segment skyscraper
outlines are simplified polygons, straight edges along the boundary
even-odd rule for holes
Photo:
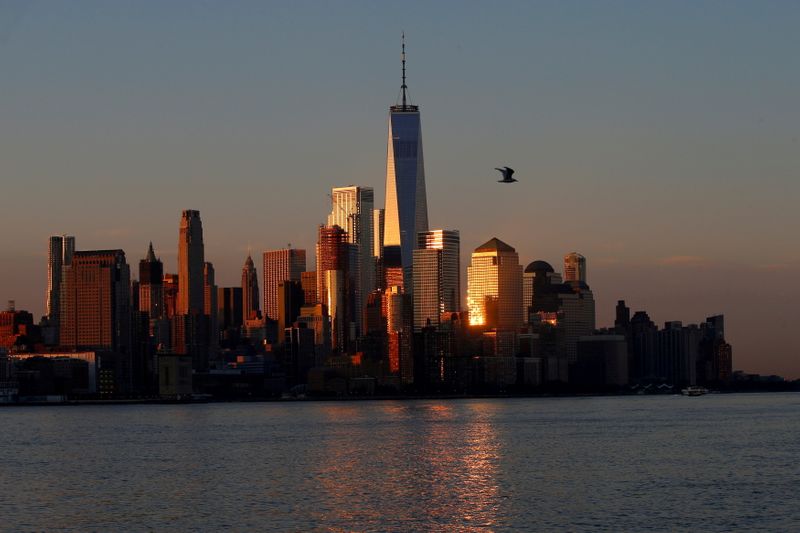
[[[202,226],[198,210],[183,210],[180,225],[178,249],[178,275],[179,279],[177,305],[176,313],[180,315],[197,314],[204,314],[204,250]]]
[[[302,249],[296,249],[289,248],[263,252],[263,287],[264,301],[263,312],[266,317],[277,321],[279,317],[278,294],[278,284],[286,280],[300,281],[302,272],[306,270],[306,251]]]
[[[242,269],[241,283],[242,293],[242,311],[243,319],[250,320],[260,318],[261,315],[259,302],[260,298],[257,276],[257,272],[250,254],[249,253]]]
[[[219,328],[217,310],[218,305],[217,298],[217,287],[215,283],[215,271],[212,263],[205,261],[203,275],[204,273],[204,303],[203,314],[208,317],[208,324],[209,332],[208,336],[209,346],[213,348],[218,347],[219,335]]]
[[[345,274],[348,266],[347,262],[348,256],[347,251],[348,237],[344,229],[337,225],[333,226],[320,225],[318,229],[318,238],[316,248],[317,297],[321,303],[326,304],[327,294],[327,284],[326,271],[340,271]]]
[[[564,256],[564,281],[569,282],[573,281],[586,282],[586,258],[577,252],[572,252]]]
[[[438,327],[442,313],[460,312],[460,255],[459,232],[455,230],[433,230],[418,234],[418,248],[413,253],[413,300],[414,330],[419,331],[429,323]]]
[[[399,260],[403,270],[406,288],[411,286],[412,252],[416,245],[417,233],[428,231],[428,219],[421,130],[419,107],[408,103],[405,67],[405,45],[403,40],[402,51],[402,68],[401,103],[390,107],[387,148],[386,181],[386,195],[384,219],[384,235],[383,240],[384,254],[389,255],[387,248],[395,248],[394,255],[399,255]]]
[[[366,303],[367,295],[375,289],[375,273],[373,253],[374,239],[373,240],[374,226],[373,212],[374,208],[374,193],[371,187],[349,186],[331,189],[332,210],[328,218],[328,226],[340,226],[347,234],[347,242],[356,246],[357,259],[351,267],[350,275],[355,281],[354,293],[355,303],[354,315],[359,326]]]
[[[51,324],[58,330],[60,313],[60,296],[63,268],[70,265],[75,249],[75,237],[63,235],[65,236],[51,236],[49,240],[47,293],[46,298],[46,314],[49,319]]]
[[[123,250],[102,250],[100,251],[78,251],[73,254],[71,264],[63,269],[60,333],[60,345],[71,348],[102,349],[123,353],[130,353],[130,272]]]
[[[145,260],[141,260],[139,264],[139,312],[147,313],[150,320],[157,320],[164,317],[163,265],[163,264],[155,255],[152,242],[150,242]]]
[[[318,231],[318,239],[316,249],[317,297],[320,302],[325,305],[332,324],[332,343],[334,348],[341,350],[345,349],[350,338],[350,326],[354,321],[353,309],[355,298],[350,298],[354,293],[353,281],[351,267],[352,263],[357,261],[357,246],[349,243],[347,233],[339,225],[329,226],[320,225]]]
[[[548,297],[551,293],[550,288],[554,286],[562,284],[562,279],[560,274],[556,273],[551,265],[545,261],[541,260],[537,260],[528,264],[523,273],[523,322],[528,324],[531,311],[556,311],[557,307],[547,308],[547,302],[543,306],[537,304],[537,295],[541,298],[545,293]]]
[[[514,248],[494,237],[473,252],[470,265],[467,270],[468,276],[467,300],[470,325],[480,325],[488,328],[511,329],[516,328],[522,324],[522,267],[519,263],[519,258]]]

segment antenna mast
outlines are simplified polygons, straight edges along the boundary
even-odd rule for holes
[[[401,57],[402,65],[402,83],[401,87],[402,91],[402,110],[405,111],[407,110],[407,98],[406,91],[407,93],[406,76],[406,61],[405,48],[404,31],[401,35],[402,49]]]

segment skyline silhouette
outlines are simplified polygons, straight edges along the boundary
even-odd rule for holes
[[[0,107],[2,176],[0,297],[41,316],[45,301],[47,237],[57,234],[76,235],[78,250],[123,248],[131,265],[143,257],[151,240],[169,271],[176,272],[177,240],[174,229],[183,208],[203,212],[207,259],[214,262],[219,286],[237,285],[249,246],[257,253],[287,244],[313,251],[316,225],[326,220],[329,188],[351,184],[374,187],[376,206],[384,203],[386,107],[394,103],[400,83],[397,50],[401,30],[406,30],[411,102],[424,104],[426,179],[431,228],[459,228],[465,251],[496,235],[516,248],[524,263],[542,258],[557,266],[564,254],[576,250],[587,257],[600,326],[612,324],[615,300],[624,298],[633,309],[647,309],[654,320],[694,322],[724,312],[737,369],[799,378],[797,341],[789,326],[800,289],[800,252],[793,246],[800,220],[793,203],[798,196],[798,110],[794,102],[800,75],[789,66],[800,7],[787,4],[712,8],[688,4],[670,8],[623,3],[576,7],[552,5],[448,8],[411,3],[428,17],[388,16],[388,7],[366,5],[317,6],[328,18],[305,19],[302,8],[264,5],[200,6],[186,13],[174,6],[62,5],[4,3],[0,31],[0,62],[9,76]],[[512,188],[498,187],[491,178],[498,160],[510,165],[527,178]],[[462,274],[469,258],[462,253]]]

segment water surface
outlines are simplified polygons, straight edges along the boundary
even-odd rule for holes
[[[773,394],[586,398],[264,403],[50,407],[12,407],[0,409],[0,530],[138,530],[407,531],[625,530],[800,531],[800,394]]]

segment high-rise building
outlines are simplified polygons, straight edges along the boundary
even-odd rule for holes
[[[278,321],[278,285],[285,280],[300,281],[302,272],[306,271],[306,250],[289,248],[267,251],[263,252],[263,291],[264,297],[263,314],[270,319]]]
[[[278,338],[282,341],[282,334],[286,328],[291,328],[293,324],[299,315],[300,311],[304,304],[304,296],[300,281],[294,281],[286,280],[279,283],[278,290],[278,301],[279,305],[278,316]]]
[[[163,264],[155,255],[152,242],[148,246],[148,251],[145,258],[140,261],[139,266],[139,312],[147,313],[149,320],[157,320],[164,317]]]
[[[593,334],[595,327],[595,305],[592,291],[585,281],[574,280],[562,283],[561,278],[547,262],[539,260],[529,263],[523,276],[523,306],[525,310],[526,323],[534,325],[545,317],[552,327],[557,328],[562,341],[557,355],[564,358],[570,364],[577,362],[577,344],[580,337]],[[581,258],[584,265],[583,272],[585,272],[585,259]]]
[[[406,288],[411,286],[412,252],[416,245],[417,233],[428,231],[428,218],[422,140],[419,106],[408,103],[405,67],[405,45],[403,41],[402,54],[402,70],[401,103],[390,107],[387,148],[386,181],[386,190],[383,246],[385,255],[388,248],[396,248],[404,274]]]
[[[218,311],[217,318],[219,325],[222,330],[239,330],[243,324],[243,304],[242,287],[220,287],[217,291],[217,307]]]
[[[217,287],[215,283],[215,270],[211,262],[204,262],[204,305],[203,314],[208,317],[208,323],[209,331],[208,338],[210,347],[214,348],[218,347],[219,335],[219,329],[217,309],[218,305],[217,298]]]
[[[519,327],[522,323],[522,267],[519,263],[519,257],[514,248],[494,237],[473,252],[470,265],[467,270],[468,280],[467,301],[470,325],[479,325],[487,328],[512,329]]]
[[[373,269],[376,289],[385,289],[385,280],[383,270],[383,239],[384,233],[385,213],[384,209],[373,209]]]
[[[165,314],[167,318],[171,318],[177,315],[179,276],[176,274],[172,274],[168,273],[164,274],[163,281],[164,303]]]
[[[317,297],[320,302],[327,305],[327,283],[326,271],[339,271],[346,273],[348,269],[348,254],[347,250],[348,236],[344,229],[339,226],[331,226],[319,225],[318,230],[318,238],[316,248]]]
[[[586,258],[577,252],[572,252],[564,256],[564,280],[567,282],[577,281],[582,282],[586,282],[587,278],[586,273]]]
[[[305,305],[311,305],[318,303],[317,288],[317,282],[316,271],[307,271],[301,273],[301,286],[304,293],[304,299]]]
[[[318,231],[318,240],[316,249],[317,297],[320,302],[325,305],[331,321],[332,347],[341,351],[346,350],[350,339],[355,337],[355,278],[353,274],[353,265],[358,259],[357,245],[348,243],[348,236],[342,227],[320,225]]]
[[[99,251],[75,251],[71,263],[63,269],[60,334],[60,343],[63,347],[86,349],[108,350],[124,354],[129,353],[131,317],[130,300],[130,272],[123,250],[103,250]]]
[[[438,326],[443,313],[460,312],[460,245],[459,232],[455,230],[433,230],[418,234],[418,247],[413,253],[413,300],[414,330],[419,331],[428,325]]]
[[[193,210],[183,210],[180,225],[178,249],[178,275],[179,279],[177,305],[176,311],[178,315],[198,314],[204,314],[204,251],[202,226],[199,211]]]
[[[51,236],[49,240],[48,261],[48,273],[46,303],[46,313],[51,325],[58,330],[59,324],[60,306],[61,283],[63,272],[63,268],[71,264],[71,260],[75,250],[75,236]]]
[[[367,296],[376,287],[374,253],[374,219],[373,215],[374,207],[374,193],[372,187],[348,186],[332,189],[331,197],[332,203],[332,209],[327,222],[327,226],[340,226],[347,234],[347,242],[356,246],[356,259],[350,270],[350,276],[355,282],[353,289],[355,304],[354,315],[358,327],[361,322],[360,318],[363,314]]]
[[[552,266],[545,261],[541,260],[530,262],[526,267],[523,274],[523,315],[525,324],[529,322],[529,315],[531,311],[555,311],[558,309],[543,309],[536,304],[537,293],[540,298],[548,291],[550,286],[560,285],[562,281],[561,275],[555,272]]]
[[[243,304],[242,315],[245,320],[250,320],[257,319],[261,317],[260,307],[259,303],[260,297],[256,268],[249,252],[242,270],[241,282],[242,294],[242,306]]]

